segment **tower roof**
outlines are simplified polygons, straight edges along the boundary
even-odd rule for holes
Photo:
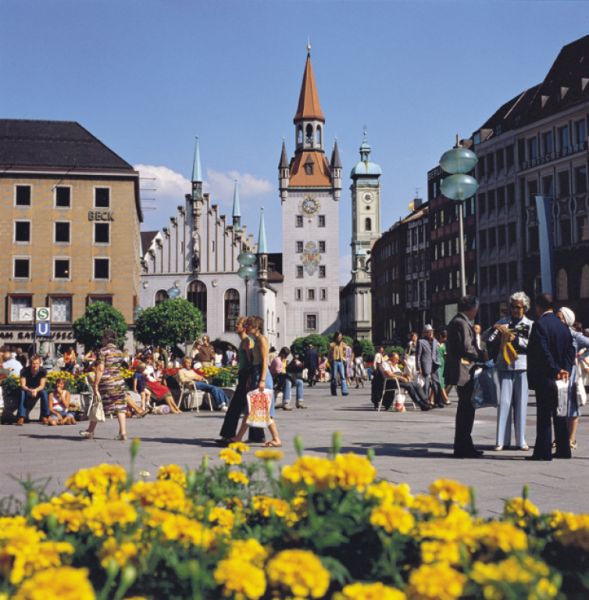
[[[196,136],[195,146],[193,167],[192,176],[192,182],[203,182],[202,175],[202,170],[200,156],[199,142],[199,138]]]
[[[283,139],[282,146],[281,157],[280,159],[279,168],[288,168],[289,166],[289,162],[288,158],[285,143]]]
[[[240,210],[240,202],[238,184],[237,180],[236,180],[234,185],[233,204],[232,216],[233,218],[237,217],[241,217]]]
[[[341,160],[338,147],[337,140],[335,140],[332,153],[331,162],[331,167],[334,168],[342,168]]]
[[[367,139],[367,132],[364,128],[362,144],[359,149],[361,159],[354,167],[351,172],[351,178],[366,177],[380,177],[382,170],[379,165],[369,160],[371,149]]]
[[[267,245],[265,225],[264,216],[264,211],[261,207],[258,241],[258,254],[267,254]]]
[[[305,119],[325,121],[325,118],[321,109],[312,66],[310,54],[310,49],[308,49],[307,58],[303,78],[299,99],[297,110],[294,119],[295,123],[301,120]]]

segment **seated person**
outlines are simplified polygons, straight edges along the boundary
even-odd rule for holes
[[[28,400],[32,399],[36,402],[40,397],[41,401],[41,422],[47,425],[49,418],[49,412],[47,392],[45,390],[47,371],[41,367],[41,357],[38,355],[33,355],[29,366],[22,369],[20,375],[20,380],[21,396],[17,416],[17,425],[23,425],[28,419],[28,412],[26,406]]]
[[[385,380],[396,379],[400,388],[406,390],[413,402],[419,406],[421,410],[426,411],[430,409],[423,388],[415,382],[411,381],[408,376],[404,375],[399,366],[400,358],[398,354],[393,352],[388,361],[383,360],[379,367],[381,374]]]
[[[3,355],[3,359],[2,368],[9,372],[6,374],[20,376],[21,371],[23,367],[22,363],[16,359],[16,353],[10,351],[6,349]]]
[[[212,385],[207,382],[206,379],[194,371],[192,364],[192,360],[187,356],[183,361],[183,366],[178,372],[178,377],[182,385],[193,383],[197,390],[209,393],[213,399],[216,410],[228,411],[228,401],[224,392],[221,388]]]
[[[150,393],[147,387],[147,380],[145,374],[145,364],[140,363],[136,366],[133,378],[133,391],[140,395],[141,401],[141,407],[142,411],[145,411],[150,399]]]
[[[300,409],[305,409],[303,397],[304,391],[303,376],[304,364],[300,356],[294,355],[292,360],[286,365],[286,375],[284,383],[284,401],[283,408],[286,409],[290,402],[291,390],[292,386],[294,385],[296,389],[296,407]]]
[[[75,350],[71,345],[64,352],[62,357],[63,359],[63,367],[60,369],[73,374],[76,370],[77,366],[77,358]]]
[[[146,365],[144,371],[147,387],[155,399],[156,403],[166,403],[169,407],[171,412],[175,414],[180,414],[181,412],[176,404],[169,388],[161,382],[160,374],[155,371],[153,364],[154,360],[152,356],[148,356],[146,360]],[[163,378],[163,373],[161,375]]]
[[[147,415],[147,410],[140,407],[135,401],[138,395],[134,392],[129,391],[125,396],[127,406],[126,415],[130,418],[136,415],[141,418]],[[135,395],[135,398],[132,396]]]
[[[69,391],[65,389],[65,381],[60,378],[55,381],[55,389],[49,393],[49,412],[50,412],[48,424],[52,426],[59,425],[72,425],[76,423],[74,414],[69,410],[70,406],[71,396]]]

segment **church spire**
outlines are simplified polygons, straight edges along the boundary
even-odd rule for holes
[[[258,240],[258,254],[267,254],[267,245],[265,224],[264,215],[264,210],[265,209],[261,208],[260,217],[259,231]]]
[[[203,182],[202,175],[202,169],[201,164],[199,142],[199,138],[196,136],[193,166],[192,177],[192,182]]]
[[[233,203],[232,218],[233,226],[239,229],[240,225],[241,214],[240,207],[240,203],[238,183],[235,179],[234,186]]]
[[[303,120],[315,120],[324,122],[325,118],[321,109],[314,76],[310,52],[310,44],[308,44],[307,51],[307,57],[299,99],[297,110],[294,119],[295,124]]]

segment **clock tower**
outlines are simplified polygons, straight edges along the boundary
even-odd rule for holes
[[[282,343],[289,345],[295,338],[313,333],[329,333],[338,329],[339,297],[339,202],[341,191],[341,162],[336,141],[329,161],[324,150],[325,134],[325,119],[319,101],[310,54],[309,45],[297,109],[293,120],[295,129],[295,154],[289,161],[284,140],[279,165],[279,187],[282,209],[283,247],[283,301],[285,308]]]

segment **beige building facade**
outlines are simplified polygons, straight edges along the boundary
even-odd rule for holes
[[[72,323],[83,315],[88,304],[97,301],[107,302],[120,311],[129,325],[133,324],[135,308],[138,304],[140,271],[140,222],[142,218],[139,200],[139,174],[128,164],[78,124],[69,122],[0,120],[0,240],[2,251],[0,255],[0,344],[29,349],[34,339],[51,344],[46,350],[51,353],[57,346],[74,342]],[[43,328],[35,334],[35,308],[50,308],[49,336]]]

